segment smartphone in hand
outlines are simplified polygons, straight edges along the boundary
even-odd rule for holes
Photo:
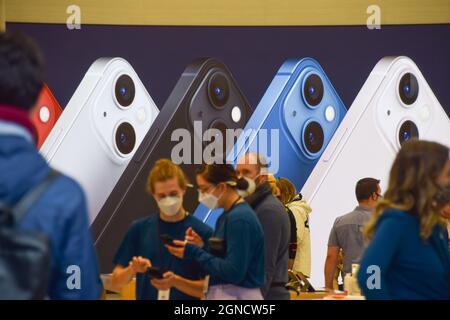
[[[146,272],[146,273],[150,279],[163,279],[163,273],[159,267],[149,267]]]

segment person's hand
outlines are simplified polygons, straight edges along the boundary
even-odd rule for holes
[[[137,256],[133,257],[129,264],[129,266],[133,271],[135,273],[142,273],[146,272],[149,267],[151,267],[151,263],[149,259],[144,258],[141,256],[135,257]]]
[[[165,246],[168,250],[170,253],[178,258],[183,259],[185,250],[185,246],[186,242],[187,241],[173,240],[173,244],[177,246],[165,245]]]
[[[159,291],[164,291],[169,289],[174,286],[174,282],[176,278],[176,276],[173,272],[169,271],[165,273],[164,273],[162,279],[157,279],[155,278],[150,281],[153,287],[154,287]]]
[[[185,239],[187,242],[188,243],[195,245],[201,248],[204,246],[204,242],[200,236],[191,228],[193,227],[189,227],[186,231],[185,235]]]

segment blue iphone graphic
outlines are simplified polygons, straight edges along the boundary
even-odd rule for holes
[[[269,171],[277,177],[285,177],[292,181],[300,191],[346,113],[346,108],[319,63],[311,58],[287,60],[283,63],[245,127],[244,131],[236,142],[231,154],[228,154],[227,161],[235,164],[239,158],[247,152],[254,151],[262,154],[269,163]],[[193,214],[213,227],[222,210],[210,210],[200,204]]]

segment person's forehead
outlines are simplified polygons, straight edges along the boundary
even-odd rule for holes
[[[251,171],[256,170],[258,167],[259,166],[255,163],[241,162],[242,163],[237,163],[236,168],[236,170],[240,171],[244,170]]]
[[[162,181],[156,181],[154,185],[155,191],[158,192],[165,192],[169,190],[178,189],[179,189],[179,185],[178,181],[175,177]]]
[[[253,153],[248,153],[250,154],[246,154],[239,159],[237,163],[239,165],[257,165],[257,155]]]

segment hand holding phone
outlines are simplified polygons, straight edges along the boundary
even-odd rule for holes
[[[129,264],[133,271],[137,273],[144,273],[150,266],[151,268],[151,263],[149,259],[144,258],[140,256],[136,257],[133,257]]]
[[[186,241],[174,240],[173,239],[173,244],[170,244],[166,245],[167,250],[173,255],[180,259],[183,259],[185,250]]]
[[[179,245],[174,243],[174,238],[167,234],[161,234],[160,237],[161,240],[164,245],[167,245],[178,248],[183,246],[181,246]]]
[[[189,227],[186,231],[185,238],[185,240],[189,243],[197,246],[201,248],[204,246],[204,242],[200,236],[191,228],[193,227]]]
[[[152,279],[163,279],[163,277],[164,273],[161,271],[159,267],[155,267],[151,266],[152,267],[148,267],[146,272],[149,278]]]

